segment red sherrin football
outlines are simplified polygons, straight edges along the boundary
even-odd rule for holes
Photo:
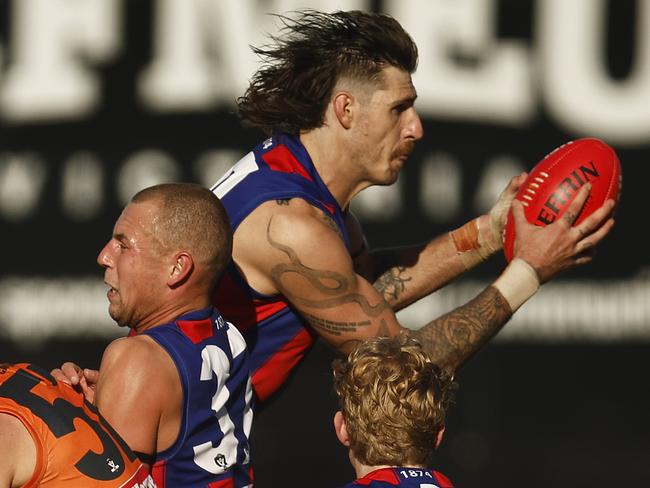
[[[582,211],[574,223],[578,224],[597,209],[609,198],[618,201],[621,185],[621,168],[619,160],[614,150],[601,140],[593,138],[584,138],[569,142],[555,149],[534,167],[515,197],[524,204],[524,212],[528,222],[544,227],[562,216],[582,186],[589,181],[592,185],[592,189]],[[506,221],[503,237],[503,249],[507,261],[512,260],[515,231],[511,210]]]

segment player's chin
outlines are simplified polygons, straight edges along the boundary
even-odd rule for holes
[[[124,320],[123,320],[119,309],[118,308],[115,304],[111,303],[109,306],[109,310],[108,311],[109,315],[118,326],[121,327],[125,326]]]
[[[398,179],[399,175],[399,171],[386,171],[381,177],[375,178],[372,184],[378,186],[389,186],[395,183]]]
[[[386,173],[385,178],[386,181],[382,184],[389,185],[395,183],[398,179],[404,165],[405,161],[404,159],[394,159],[391,163]]]

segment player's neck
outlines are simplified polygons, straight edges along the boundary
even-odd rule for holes
[[[310,156],[317,172],[324,183],[341,208],[346,208],[354,196],[368,185],[355,176],[352,166],[348,160],[350,155],[348,151],[342,149],[340,142],[334,139],[331,131],[319,128],[300,135],[300,139]]]
[[[198,295],[195,297],[176,300],[170,300],[164,305],[160,307],[152,313],[140,320],[134,328],[137,333],[141,333],[149,329],[172,322],[183,315],[208,307],[210,303],[209,297]]]
[[[355,471],[357,479],[362,478],[370,473],[381,469],[401,467],[394,465],[367,465],[363,463],[357,459],[351,450],[349,455],[350,461]],[[413,464],[407,463],[408,467],[413,468],[426,469],[425,465]]]
[[[360,464],[354,466],[357,479],[362,478],[372,472],[381,469],[394,467],[389,465],[369,466],[365,465],[360,463]]]
[[[367,465],[358,460],[351,450],[349,455],[350,461],[356,474],[357,479],[362,478],[372,472],[382,469],[400,467],[395,465]],[[425,469],[425,465],[414,465],[408,464],[408,467]]]

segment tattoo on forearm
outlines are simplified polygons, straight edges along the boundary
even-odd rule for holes
[[[343,332],[354,332],[358,330],[358,328],[371,325],[371,321],[367,320],[359,322],[342,322],[329,320],[309,314],[303,314],[303,315],[313,327],[320,329],[333,335],[339,336]]]
[[[396,301],[400,298],[401,294],[406,290],[406,283],[412,280],[412,278],[406,274],[407,268],[402,266],[398,266],[390,269],[378,278],[373,285],[382,295],[387,302]]]
[[[350,292],[350,285],[347,279],[339,273],[326,270],[313,269],[306,266],[301,262],[296,252],[290,247],[275,241],[270,234],[270,220],[267,230],[267,239],[270,245],[284,253],[289,257],[290,263],[281,263],[274,266],[271,271],[272,278],[276,283],[281,284],[283,276],[289,273],[295,273],[303,277],[312,287],[330,298],[317,300],[309,299],[293,294],[286,294],[290,299],[309,307],[319,309],[328,309],[355,302],[369,317],[376,317],[389,307],[383,299],[374,305],[370,304],[364,295]]]
[[[289,204],[289,200],[287,199],[277,199],[276,202],[277,205],[282,206],[288,206]]]
[[[467,304],[437,319],[411,334],[418,338],[433,361],[443,367],[454,370],[468,359],[482,347],[488,340],[496,334],[511,316],[512,312],[507,302],[495,287],[489,287]]]

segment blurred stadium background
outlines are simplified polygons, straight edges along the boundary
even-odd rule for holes
[[[124,203],[140,188],[162,181],[183,180],[210,185],[263,135],[240,127],[233,108],[257,62],[248,45],[266,42],[265,33],[276,33],[277,23],[268,13],[282,13],[304,7],[358,9],[388,12],[402,22],[420,47],[420,64],[415,80],[425,135],[395,187],[370,189],[354,204],[374,247],[425,240],[487,210],[511,176],[531,167],[555,146],[584,135],[602,138],[616,149],[622,162],[624,186],[615,228],[590,266],[572,271],[544,287],[495,340],[459,372],[460,393],[450,415],[447,436],[433,463],[459,486],[555,487],[643,486],[650,483],[646,462],[650,455],[650,394],[643,378],[650,344],[650,253],[647,242],[646,179],[650,179],[650,0],[481,0],[305,1],[275,0],[0,0],[0,223],[3,263],[0,275],[0,360],[34,361],[50,368],[68,359],[96,367],[105,343],[123,333],[109,320],[101,270],[94,261]],[[353,477],[345,454],[330,429],[334,408],[328,367],[333,354],[320,343],[279,398],[258,416],[253,436],[259,487],[335,487]],[[399,313],[404,323],[413,328],[463,302],[496,276],[505,261],[499,255],[453,285]]]

